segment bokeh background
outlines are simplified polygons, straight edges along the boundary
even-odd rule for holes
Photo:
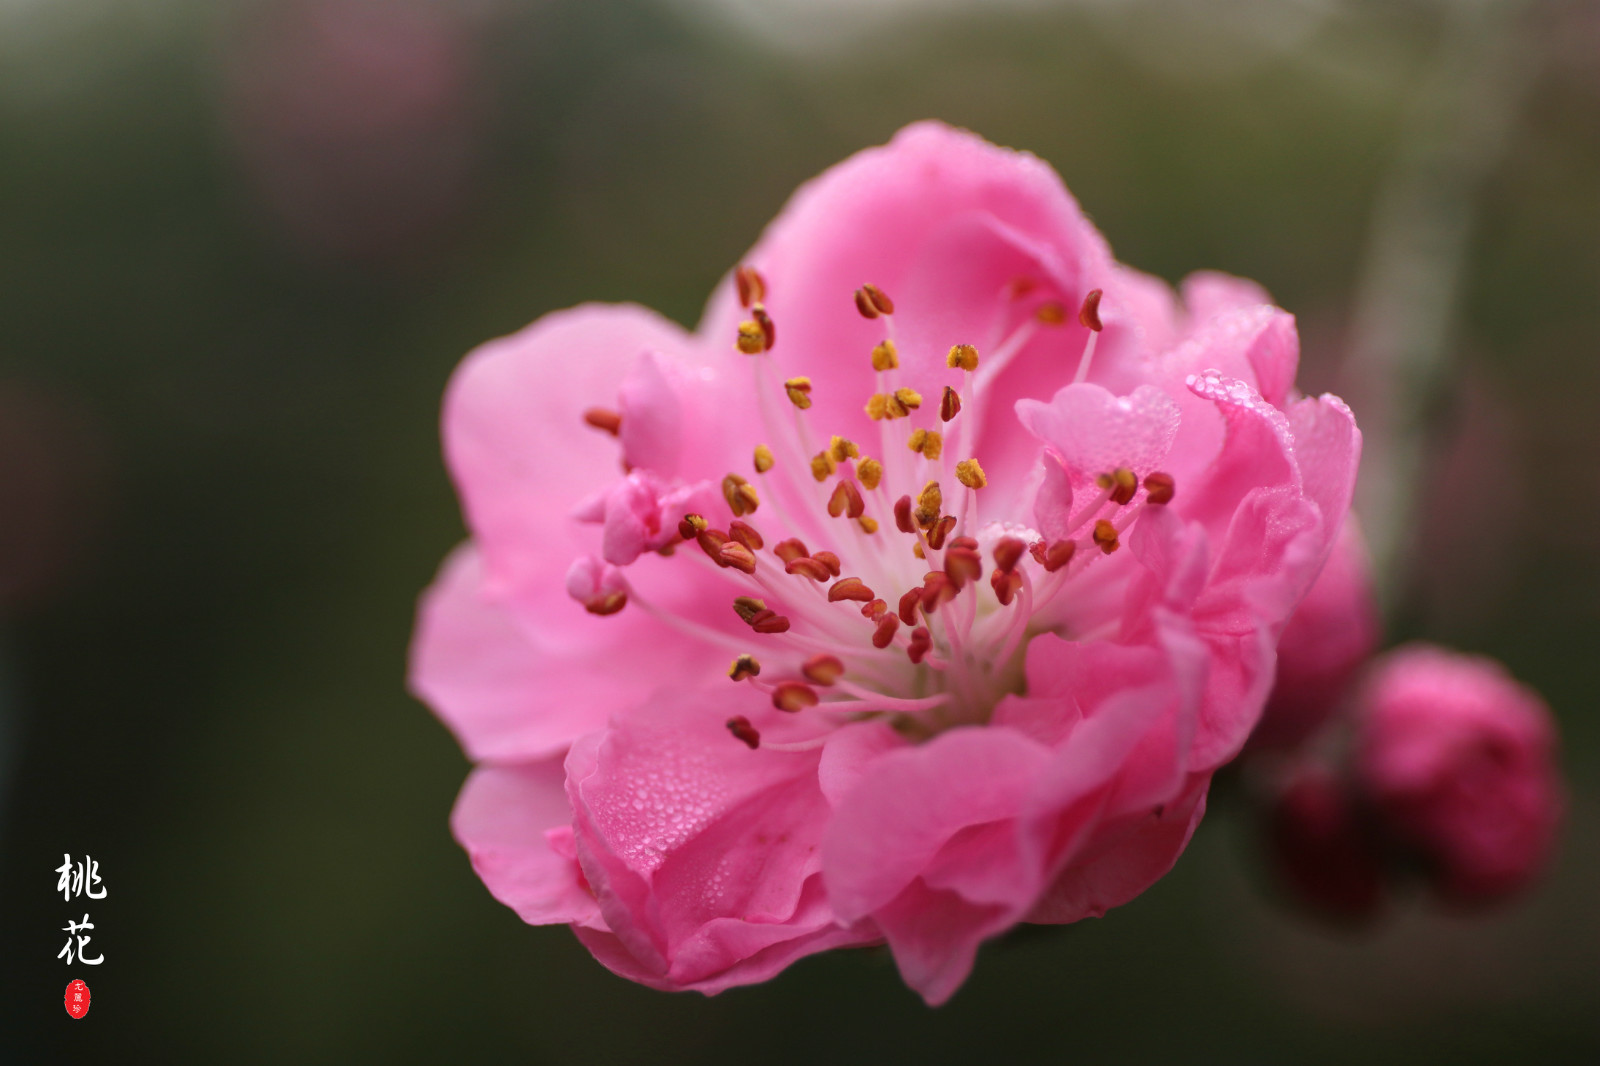
[[[749,0],[0,0],[0,1025],[8,1061],[998,1062],[1600,1062],[1600,214],[1600,7],[1588,2]],[[1563,729],[1572,803],[1560,858],[1543,886],[1516,906],[1468,918],[1406,900],[1375,930],[1329,930],[1291,908],[1264,873],[1250,816],[1222,795],[1173,874],[1108,918],[991,944],[955,1001],[930,1013],[874,951],[809,958],[770,984],[709,999],[653,993],[609,975],[563,929],[530,929],[483,891],[445,825],[466,761],[402,680],[414,598],[464,529],[437,450],[437,406],[450,369],[471,346],[582,299],[635,299],[692,325],[707,294],[801,180],[920,117],[940,117],[1051,160],[1126,261],[1170,279],[1211,267],[1260,279],[1302,322],[1305,385],[1346,391],[1373,435],[1366,518],[1392,545],[1389,641],[1421,636],[1496,655],[1549,698]],[[61,1010],[63,924],[85,908],[95,922],[92,1014],[74,1023]],[[109,897],[86,908],[51,892],[63,851],[98,859]]]

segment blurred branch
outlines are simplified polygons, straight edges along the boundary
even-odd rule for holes
[[[1374,558],[1386,614],[1405,598],[1409,557],[1416,548],[1414,511],[1437,395],[1451,368],[1452,325],[1484,185],[1501,159],[1538,67],[1538,54],[1524,21],[1529,5],[1522,0],[1460,0],[1445,5],[1449,20],[1435,62],[1404,121],[1397,157],[1377,197],[1354,312],[1353,342],[1342,374],[1356,402],[1367,446],[1357,501]]]

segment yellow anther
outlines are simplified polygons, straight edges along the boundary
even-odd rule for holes
[[[869,457],[863,459],[856,464],[856,476],[862,487],[870,491],[876,488],[880,483],[884,472],[882,464],[878,461]]]
[[[876,533],[879,527],[879,523],[873,518],[866,516],[862,516],[857,519],[860,528],[868,535]]]
[[[929,480],[919,495],[914,513],[917,525],[924,529],[930,529],[939,519],[942,507],[942,493],[938,482]]]
[[[865,413],[873,420],[883,420],[887,415],[887,405],[890,398],[884,394],[873,394],[865,406]]]
[[[738,475],[729,473],[722,481],[722,491],[725,499],[736,518],[748,513],[753,513],[759,507],[759,497],[754,488]]]
[[[896,346],[891,339],[886,339],[873,348],[871,358],[873,369],[880,372],[895,369],[899,366]]]
[[[794,377],[785,381],[784,387],[790,401],[799,409],[804,410],[809,408],[812,404],[810,393],[812,389],[812,383],[808,377]]]
[[[1051,300],[1040,305],[1035,312],[1035,317],[1041,322],[1048,325],[1061,325],[1066,319],[1066,310],[1059,302]]]
[[[918,428],[911,433],[908,442],[910,450],[921,453],[930,460],[938,460],[942,453],[942,436],[939,432]]]
[[[921,395],[909,387],[903,387],[895,390],[894,397],[904,408],[913,409],[920,407],[922,400]]]
[[[737,682],[759,675],[761,670],[759,662],[752,656],[748,654],[740,654],[732,663],[728,672],[730,678]]]
[[[969,344],[957,344],[951,348],[947,356],[947,367],[971,372],[977,369],[979,361],[979,354],[976,348]]]
[[[912,548],[914,557],[921,560],[926,558],[922,543],[920,540],[918,542],[914,543]]]
[[[759,474],[763,474],[772,468],[775,462],[773,454],[769,447],[764,444],[758,444],[754,450],[753,463],[755,471]]]
[[[765,335],[760,325],[752,320],[747,320],[739,324],[736,345],[739,352],[749,355],[756,355],[765,350]]]
[[[893,393],[884,397],[885,418],[890,420],[907,417],[910,411]]]
[[[828,451],[831,458],[837,463],[856,458],[860,455],[858,447],[852,442],[837,435],[832,435]]]
[[[956,470],[956,476],[961,483],[970,489],[978,489],[986,486],[987,482],[984,472],[976,459],[965,459],[957,463]]]
[[[810,463],[811,471],[815,480],[819,482],[823,482],[836,471],[837,464],[825,450],[819,453],[811,458]]]

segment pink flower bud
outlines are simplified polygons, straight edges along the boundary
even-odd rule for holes
[[[1376,666],[1363,693],[1357,729],[1356,773],[1393,843],[1420,861],[1431,885],[1442,898],[1457,903],[1485,903],[1514,894],[1528,886],[1548,859],[1563,806],[1559,771],[1554,761],[1555,729],[1546,705],[1536,693],[1512,679],[1497,662],[1425,645],[1412,645],[1389,654]]]

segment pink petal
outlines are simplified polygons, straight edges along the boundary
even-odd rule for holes
[[[1157,387],[1140,386],[1127,396],[1116,396],[1101,386],[1089,382],[1064,386],[1047,404],[1033,399],[1017,401],[1017,416],[1027,430],[1057,451],[1076,483],[1084,483],[1120,467],[1129,467],[1141,475],[1162,468],[1181,421],[1178,405]]]
[[[514,910],[529,924],[575,923],[603,928],[597,903],[584,884],[576,861],[552,846],[551,835],[564,832],[570,835],[571,809],[567,801],[561,759],[504,767],[485,767],[475,770],[464,785],[451,817],[452,833],[469,855],[474,869],[494,897]]]

